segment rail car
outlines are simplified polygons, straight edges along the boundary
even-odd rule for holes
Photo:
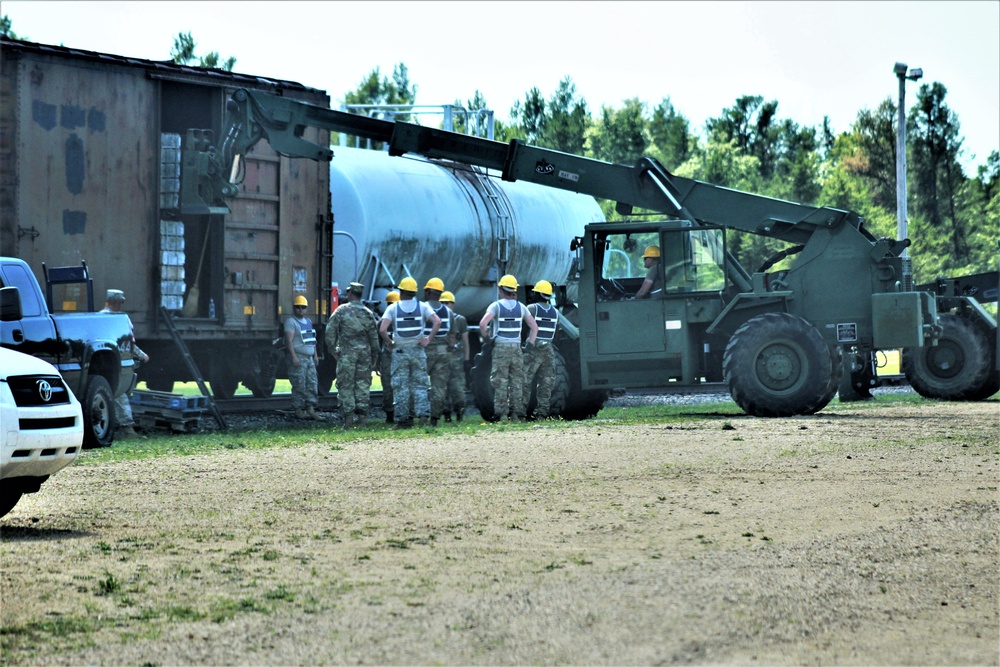
[[[418,160],[394,160],[380,152],[336,147],[332,164],[282,156],[262,141],[241,164],[239,192],[226,211],[182,205],[181,190],[198,184],[180,182],[182,142],[215,143],[233,90],[247,87],[329,108],[328,93],[296,82],[0,38],[0,254],[21,257],[43,281],[43,267],[89,264],[97,295],[109,288],[124,289],[137,340],[152,359],[138,370],[149,389],[169,392],[175,382],[193,380],[188,357],[219,399],[232,398],[241,382],[258,398],[272,395],[276,378],[287,377],[282,353],[274,347],[294,296],[307,296],[311,314],[321,330],[332,309],[333,286],[359,279],[370,287],[367,298],[377,302],[406,274],[421,282],[437,275],[456,295],[461,311],[475,323],[491,299],[498,271],[516,273],[524,283],[543,278],[562,285],[573,270],[568,240],[581,233],[586,223],[605,219],[594,198],[523,183],[502,183],[464,165]],[[56,312],[86,309],[86,297],[72,285],[59,289],[50,305]],[[328,389],[333,378],[333,359],[321,351],[320,382]],[[330,133],[309,127],[305,139],[328,146]]]

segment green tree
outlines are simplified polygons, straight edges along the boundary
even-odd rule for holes
[[[874,111],[865,108],[860,111],[851,131],[856,135],[857,150],[846,165],[851,172],[869,180],[874,203],[888,210],[896,211],[896,131],[895,127],[896,107],[890,98],[885,98]]]
[[[774,196],[788,200],[811,204],[818,199],[821,189],[819,178],[821,161],[815,127],[799,127],[792,120],[786,120],[779,124],[780,144],[781,148],[774,167],[774,177],[768,190]]]
[[[404,63],[398,63],[394,67],[391,79],[383,75],[379,67],[375,68],[360,81],[356,89],[345,94],[344,103],[349,106],[414,105],[416,98],[417,86],[410,82],[408,70]],[[392,113],[392,119],[409,122],[412,116],[404,111]],[[368,116],[371,111],[366,109],[352,109],[350,112]],[[371,142],[370,148],[381,148],[381,142]],[[336,134],[332,133],[331,142]]]
[[[586,144],[586,133],[592,121],[585,101],[577,95],[576,88],[570,77],[566,75],[547,104],[547,112],[543,114],[540,141],[541,145],[570,154],[583,154]]]
[[[760,174],[769,179],[773,174],[779,151],[780,129],[774,123],[777,112],[778,102],[773,100],[765,103],[762,96],[740,96],[733,106],[723,111],[722,116],[709,119],[706,123],[709,139],[725,143],[734,142],[736,147],[746,154],[754,156],[758,159]]]
[[[526,94],[523,102],[515,101],[510,113],[513,125],[517,127],[515,132],[519,138],[532,145],[538,145],[542,137],[545,123],[545,101],[538,87],[533,87]]]
[[[12,30],[12,21],[8,15],[3,15],[0,19],[0,36],[6,37],[13,40],[29,41],[30,38],[19,36]]]
[[[602,107],[599,121],[592,126],[588,139],[592,155],[596,158],[607,162],[631,165],[646,154],[649,144],[647,133],[648,122],[645,115],[645,104],[635,97],[624,101],[623,108],[613,109],[607,106]]]
[[[691,153],[691,145],[693,137],[688,119],[675,110],[670,98],[664,98],[661,102],[653,111],[649,124],[649,131],[653,148],[653,153],[668,170],[673,171],[687,160]]]
[[[969,258],[969,249],[966,237],[966,227],[960,220],[959,202],[960,190],[966,185],[966,179],[959,162],[962,140],[959,136],[959,123],[956,115],[945,103],[947,91],[942,83],[921,86],[917,94],[917,100],[909,115],[908,128],[909,148],[913,158],[908,163],[908,174],[914,185],[912,196],[915,212],[925,218],[930,227],[944,231],[946,229],[951,241],[951,252],[957,264],[965,264]]]
[[[174,39],[174,43],[170,53],[171,59],[175,64],[221,69],[232,72],[236,63],[236,57],[229,57],[223,61],[218,52],[213,51],[202,57],[196,56],[195,51],[197,45],[191,33],[179,33]]]

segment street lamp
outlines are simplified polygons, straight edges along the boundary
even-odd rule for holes
[[[901,241],[907,238],[907,230],[906,159],[906,125],[905,102],[905,80],[918,81],[923,75],[922,69],[918,68],[909,69],[905,63],[896,62],[894,66],[894,73],[898,76],[899,86],[896,163],[897,191],[897,238]],[[902,255],[905,264],[908,260],[908,250],[904,248]]]

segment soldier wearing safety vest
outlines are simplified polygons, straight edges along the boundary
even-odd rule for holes
[[[449,308],[451,319],[449,338],[449,354],[451,365],[447,386],[444,411],[443,415],[446,422],[450,422],[454,413],[456,421],[462,421],[466,403],[466,370],[470,363],[470,353],[468,327],[466,318],[461,314],[455,311],[455,298],[452,292],[446,291],[441,294],[441,302]]]
[[[535,344],[526,351],[524,363],[525,369],[525,378],[523,400],[526,410],[529,404],[532,388],[536,387],[536,406],[533,412],[533,419],[547,419],[551,413],[551,397],[555,379],[555,351],[554,342],[560,316],[558,310],[550,302],[553,291],[549,281],[540,280],[534,286],[531,292],[531,302],[527,307],[528,312],[535,318],[538,328]]]
[[[315,410],[318,402],[318,384],[317,371],[318,357],[316,351],[316,331],[310,319],[305,315],[309,303],[305,296],[299,295],[293,301],[293,315],[286,319],[283,330],[288,357],[288,374],[292,390],[292,407],[295,411],[295,418],[321,420]]]
[[[490,380],[494,395],[494,412],[497,420],[523,421],[525,417],[525,408],[523,397],[525,379],[521,341],[521,325],[528,325],[529,332],[525,346],[527,350],[533,347],[539,329],[533,316],[528,312],[527,307],[516,299],[517,282],[514,275],[503,275],[498,284],[499,300],[489,306],[479,325],[482,340],[493,342],[492,363]]]
[[[450,357],[448,343],[452,319],[450,309],[439,301],[444,290],[444,282],[440,278],[434,277],[427,281],[424,288],[424,300],[432,309],[440,320],[440,325],[426,349],[427,365],[430,387],[430,424],[436,426],[444,411],[450,367]]]
[[[661,256],[660,247],[653,245],[649,245],[645,250],[643,256],[644,266],[647,272],[643,282],[635,296],[636,299],[659,297],[662,292],[662,278],[659,265]]]
[[[393,395],[391,379],[391,367],[392,353],[391,349],[385,341],[381,340],[381,348],[379,362],[379,373],[381,378],[383,397],[383,407],[386,414],[386,423],[393,423],[394,414],[393,403]],[[390,291],[385,298],[385,309],[382,309],[382,316],[386,311],[388,306],[399,301],[399,293],[396,291]]]
[[[411,396],[413,409],[421,425],[429,422],[430,412],[426,349],[440,326],[440,319],[426,303],[416,300],[417,282],[411,277],[405,277],[398,285],[401,300],[388,306],[379,326],[380,336],[392,352],[391,375],[395,429],[412,428],[414,415],[410,414]]]

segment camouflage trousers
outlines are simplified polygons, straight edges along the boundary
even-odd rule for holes
[[[370,404],[370,392],[372,380],[371,353],[369,347],[363,348],[342,348],[337,363],[337,372],[336,383],[341,415],[345,419],[352,414],[364,417],[368,415]]]
[[[393,412],[393,394],[391,378],[392,351],[384,349],[380,352],[379,363],[380,366],[379,370],[381,378],[383,395],[382,404],[386,412]]]
[[[504,419],[512,414],[517,418],[523,419],[525,415],[525,408],[523,400],[524,375],[523,354],[519,345],[515,343],[498,343],[493,345],[493,353],[490,380],[494,393],[494,409],[497,419]]]
[[[430,387],[430,415],[432,419],[440,418],[445,409],[448,385],[451,369],[450,358],[452,354],[448,349],[447,344],[433,342],[425,349],[427,360],[427,369]]]
[[[529,404],[533,386],[537,386],[536,395],[537,403],[534,412],[535,418],[545,418],[550,416],[552,390],[555,382],[555,349],[551,343],[536,343],[525,355],[524,368],[525,378],[523,396],[523,402],[526,410]]]
[[[413,417],[424,418],[430,417],[429,380],[427,372],[427,358],[424,348],[416,345],[409,346],[398,346],[393,350],[392,359],[391,380],[394,399],[393,406],[395,423],[410,421]],[[415,416],[410,412],[411,403]]]
[[[304,409],[310,406],[315,407],[318,403],[318,380],[316,367],[313,357],[308,357],[304,355],[298,355],[299,367],[289,363],[288,374],[292,390],[291,403],[292,409],[297,410]]]
[[[445,402],[445,409],[450,410],[457,414],[463,414],[466,404],[466,387],[464,361],[461,351],[457,352],[452,351],[449,355],[449,372]]]

